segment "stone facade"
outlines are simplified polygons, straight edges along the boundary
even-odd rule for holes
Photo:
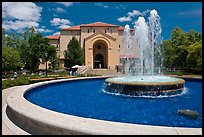
[[[57,47],[59,59],[60,59],[60,67],[63,68],[64,66],[64,51],[67,50],[67,46],[72,37],[76,37],[80,44],[82,49],[83,49],[85,57],[85,60],[84,65],[88,68],[90,69],[105,68],[115,69],[115,65],[119,65],[119,55],[120,49],[123,44],[122,39],[123,39],[123,35],[124,27],[123,27],[116,25],[99,22],[95,22],[95,23],[88,24],[84,24],[67,28],[62,29],[59,36],[48,36],[47,38],[51,39],[50,44]]]

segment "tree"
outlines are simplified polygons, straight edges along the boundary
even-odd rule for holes
[[[189,46],[188,49],[189,54],[188,54],[186,59],[187,63],[187,66],[190,68],[202,68],[202,41],[198,42],[197,42]]]
[[[67,46],[67,50],[64,51],[65,60],[65,64],[64,66],[68,68],[70,68],[75,65],[82,65],[83,63],[83,52],[78,41],[74,36],[70,41]]]
[[[2,28],[2,45],[5,45],[5,36],[6,38],[5,30],[6,29]]]
[[[202,40],[202,34],[197,32],[193,30],[190,30],[187,34],[189,42],[190,40],[190,45],[199,41]]]
[[[9,47],[13,48],[14,49],[19,52],[20,56],[20,57],[25,65],[24,69],[25,68],[28,69],[31,71],[36,71],[38,68],[42,60],[44,61],[45,59],[45,53],[49,54],[47,60],[51,62],[52,64],[53,70],[56,66],[57,62],[56,48],[53,46],[49,44],[49,40],[48,38],[44,38],[42,34],[40,33],[36,33],[34,27],[30,27],[32,28],[28,28],[25,32],[18,35],[14,33],[10,33],[9,35],[5,37],[5,32],[3,28],[2,31],[2,38],[4,41],[2,42]]]
[[[163,61],[164,66],[168,67],[187,68],[192,68],[200,66],[196,64],[202,64],[202,55],[201,57],[199,56],[203,54],[201,53],[202,46],[200,49],[200,46],[195,46],[197,42],[201,41],[202,44],[202,34],[197,32],[193,30],[191,30],[187,33],[183,32],[179,27],[175,27],[172,32],[169,40],[163,41],[162,46],[162,53],[164,60]],[[199,61],[196,63],[194,62]]]
[[[170,42],[170,40],[165,40],[167,41],[163,41],[161,48],[163,60],[163,66],[168,67],[172,67],[173,65],[172,55],[173,57],[174,55],[174,49]]]
[[[59,63],[59,61],[57,57],[56,47],[53,46],[48,44],[41,44],[40,46],[41,56],[42,62],[40,63],[45,63],[47,61],[51,62],[51,67],[53,70],[58,67]]]
[[[175,27],[172,32],[170,37],[171,45],[177,46],[184,45],[188,45],[189,43],[188,37],[183,30],[178,27]]]
[[[20,58],[20,55],[16,50],[5,45],[3,45],[2,50],[2,69],[3,71],[18,70],[23,67],[24,67],[24,64]]]
[[[188,54],[187,47],[185,45],[182,45],[175,47],[174,51],[174,55],[171,57],[173,64],[174,67],[180,68],[184,68],[186,65],[186,58]]]

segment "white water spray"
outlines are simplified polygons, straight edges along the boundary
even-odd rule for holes
[[[120,62],[122,73],[129,75],[139,75],[143,76],[145,75],[152,76],[161,73],[162,67],[162,58],[160,49],[161,39],[161,31],[162,31],[160,23],[160,18],[156,10],[154,8],[151,12],[150,10],[150,17],[149,15],[148,20],[147,24],[144,17],[139,17],[137,21],[135,23],[134,30],[134,34],[131,34],[129,25],[126,25],[124,31],[123,38],[124,44],[123,42],[123,47],[121,47],[120,58]]]

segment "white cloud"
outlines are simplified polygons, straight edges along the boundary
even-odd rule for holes
[[[94,5],[100,7],[104,8],[108,8],[110,7],[104,4],[99,2],[95,3],[94,4]]]
[[[129,16],[127,17],[121,17],[117,19],[119,22],[128,22],[132,20],[133,19]]]
[[[40,27],[39,22],[41,18],[42,7],[37,6],[35,3],[29,2],[3,2],[2,5],[2,18],[3,16],[2,24],[2,28],[3,28],[7,31],[13,31],[21,33],[27,28],[33,27],[39,32],[52,32],[52,31],[45,28],[45,26]]]
[[[142,15],[142,13],[137,10],[133,10],[132,12],[128,12],[128,16],[130,16],[130,17]]]
[[[2,5],[2,17],[8,19],[15,19],[27,21],[39,21],[40,19],[41,14],[39,13],[42,11],[42,7],[38,7],[35,3],[29,2],[3,2]]]
[[[116,9],[122,10],[126,9],[124,5],[119,5],[114,7]]]
[[[102,7],[104,8],[110,8],[106,5],[104,6]]]
[[[59,28],[61,29],[70,27],[70,25],[65,25],[63,24],[58,27]]]
[[[202,16],[202,9],[193,9],[191,10],[178,12],[177,15],[181,16],[192,17],[198,16]]]
[[[13,31],[22,32],[25,30],[23,29],[29,28],[33,26],[34,27],[38,27],[39,25],[39,23],[32,21],[23,21],[17,20],[15,21],[5,21],[2,23],[2,27],[7,31]]]
[[[53,30],[45,29],[41,27],[42,28],[35,28],[36,32],[42,32],[46,33],[53,32]]]
[[[69,7],[73,5],[75,2],[54,2],[56,3],[64,5],[65,7]]]
[[[71,23],[72,24],[69,20],[65,19],[56,18],[52,18],[54,19],[50,21],[52,26],[56,26],[61,29],[64,28],[70,27]]]
[[[120,22],[128,22],[132,21],[132,18],[136,16],[144,16],[149,12],[151,11],[147,9],[148,10],[146,10],[142,12],[141,12],[137,10],[133,10],[132,12],[128,12],[127,15],[128,16],[119,17],[117,20]]]
[[[60,32],[56,32],[51,35],[60,35]]]
[[[71,24],[71,22],[70,21],[66,19],[54,18],[52,18],[54,19],[50,21],[53,26],[56,26],[64,24]]]
[[[57,11],[55,12],[62,13],[66,11],[62,8],[58,7],[55,9],[53,10]]]

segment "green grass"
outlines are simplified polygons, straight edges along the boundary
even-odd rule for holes
[[[35,74],[34,75],[28,74],[19,74],[17,79],[13,79],[12,76],[7,77],[7,79],[2,81],[2,90],[8,88],[15,86],[24,85],[35,83],[43,81],[46,81],[41,79],[37,80],[33,80],[31,79],[44,78],[53,78],[58,79],[58,77],[69,75],[69,74],[66,70],[66,72],[49,73],[48,73],[49,75],[48,76]],[[86,75],[84,74],[80,74],[76,77],[86,77],[99,76],[101,75],[90,75],[92,74],[88,75],[90,74]]]
[[[5,89],[10,87],[22,85],[26,85],[31,83],[30,79],[26,78],[20,78],[14,79],[12,80],[11,78],[7,78],[9,79],[2,81],[2,89]]]

